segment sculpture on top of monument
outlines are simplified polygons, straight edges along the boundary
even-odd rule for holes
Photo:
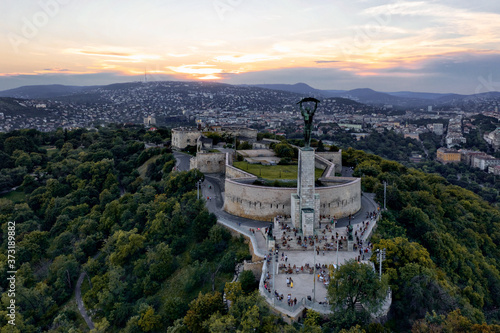
[[[304,119],[304,142],[306,148],[310,147],[312,124],[314,114],[317,108],[317,106],[320,101],[312,97],[308,97],[303,99],[297,103],[300,107],[301,113]],[[310,106],[303,106],[303,103],[307,102],[314,102],[314,107]]]

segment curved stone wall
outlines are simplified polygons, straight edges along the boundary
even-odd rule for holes
[[[297,188],[269,187],[252,185],[232,179],[226,178],[225,183],[225,189],[224,210],[231,214],[257,220],[267,221],[271,222],[273,217],[280,215],[291,215],[291,194],[296,193]],[[320,214],[326,216],[344,217],[355,213],[361,209],[361,182],[359,178],[341,178],[345,182],[334,185],[315,188],[316,193],[320,195]]]

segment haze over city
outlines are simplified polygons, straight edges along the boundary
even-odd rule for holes
[[[107,2],[67,0],[16,1],[8,0],[0,3],[0,90],[35,84],[94,85],[145,80],[165,80],[207,80],[235,84],[290,83],[305,82],[318,89],[342,89],[369,88],[380,91],[399,91],[403,90],[469,94],[500,90],[500,3],[488,0],[471,2],[462,0],[410,1],[362,1],[340,2],[285,0],[269,2],[255,0],[125,1],[111,0]]]

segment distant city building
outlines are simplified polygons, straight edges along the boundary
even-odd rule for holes
[[[357,131],[361,131],[362,129],[362,124],[353,124],[343,123],[339,123],[338,126],[345,129],[351,129]]]
[[[470,150],[460,149],[459,151],[461,155],[461,162],[470,167],[472,167],[473,157],[480,156],[487,156],[487,154],[483,152],[479,151],[474,151]]]
[[[428,112],[432,112],[433,107],[432,106],[428,106]]]
[[[489,144],[493,146],[494,150],[496,151],[500,150],[500,127],[489,133],[485,133],[483,137],[485,141]]]
[[[437,135],[442,136],[444,132],[444,127],[442,123],[434,123],[433,126],[433,133]]]
[[[497,166],[489,166],[488,169],[488,173],[491,173],[495,175],[500,175],[500,165],[495,165]]]
[[[147,116],[149,117],[144,118],[144,125],[147,126],[156,125],[156,118],[152,116]]]
[[[229,126],[223,126],[222,128],[222,132],[229,133],[227,134],[234,136],[238,136],[241,140],[242,138],[247,139],[244,141],[256,141],[258,132],[256,129],[246,127],[246,125],[231,125]]]
[[[369,135],[369,133],[352,133],[352,134],[356,139],[358,141],[362,139],[363,139]]]
[[[459,151],[455,149],[451,149],[442,147],[437,150],[437,153],[436,160],[444,164],[461,162],[461,155]]]
[[[464,137],[460,134],[456,135],[452,135],[448,134],[446,138],[446,143],[448,148],[452,148],[452,147],[466,143],[466,138]]]
[[[447,134],[446,139],[446,144],[448,148],[452,148],[455,146],[460,145],[464,143],[466,143],[466,138],[463,136],[462,131],[462,116],[460,115],[454,118],[450,118],[449,121]]]
[[[419,133],[405,133],[404,136],[404,138],[409,138],[419,140]]]
[[[500,165],[500,159],[497,159],[492,156],[488,155],[485,155],[481,156],[474,156],[472,159],[472,167],[478,168],[481,170],[486,170],[491,166],[495,166]]]

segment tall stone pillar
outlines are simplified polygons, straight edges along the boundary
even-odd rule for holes
[[[297,185],[298,195],[300,199],[300,203],[301,209],[307,208],[314,209],[315,207],[314,198],[315,182],[314,175],[315,169],[315,164],[314,149],[309,147],[307,148],[302,148],[299,150],[298,173],[298,178]]]
[[[315,157],[314,148],[306,147],[299,150],[298,172],[297,189],[297,194],[292,194],[291,200],[292,206],[291,214],[294,227],[301,229],[304,236],[310,236],[314,234],[314,229],[318,227],[319,219],[319,195],[315,194]]]

